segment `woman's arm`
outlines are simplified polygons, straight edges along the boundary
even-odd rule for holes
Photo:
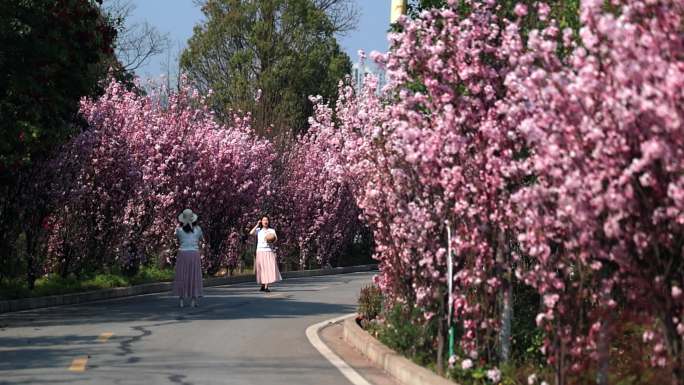
[[[201,227],[197,226],[199,234],[198,235],[198,245],[200,249],[204,251],[205,255],[206,255],[208,244],[208,240]]]
[[[255,227],[251,230],[249,234],[252,235],[254,235],[256,232],[258,228],[259,224],[258,222],[256,226],[255,224]]]

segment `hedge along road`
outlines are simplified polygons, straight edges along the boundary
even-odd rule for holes
[[[359,288],[371,282],[372,272],[288,279],[277,285],[272,293],[260,293],[255,283],[207,288],[199,308],[179,308],[177,299],[167,294],[154,294],[95,303],[33,310],[0,315],[0,384],[262,384],[349,384],[348,380],[309,344],[304,331],[311,324],[355,311]]]

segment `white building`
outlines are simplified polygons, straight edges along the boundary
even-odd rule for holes
[[[356,90],[360,90],[363,85],[364,80],[367,75],[372,75],[378,77],[378,86],[376,92],[379,92],[386,83],[385,71],[373,63],[368,63],[368,60],[362,61],[360,60],[352,65],[352,78],[353,84]]]

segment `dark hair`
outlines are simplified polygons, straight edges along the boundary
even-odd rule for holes
[[[263,214],[265,215],[262,215],[260,220],[259,221],[258,228],[261,229],[263,228],[262,222],[263,218],[265,218],[269,220],[270,223],[270,219],[268,215],[267,214]]]
[[[187,223],[183,224],[182,228],[186,233],[190,233],[192,232],[196,222],[191,222],[193,223]]]

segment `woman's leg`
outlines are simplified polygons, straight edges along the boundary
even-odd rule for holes
[[[269,273],[268,276],[268,283],[265,284],[265,291],[270,293],[270,284],[281,279],[277,264],[276,257],[275,253],[270,252],[265,255],[266,261],[262,267],[267,269]]]
[[[267,291],[267,284],[264,284],[264,265],[263,267],[264,260],[264,256],[262,252],[257,252],[255,258],[254,267],[256,279],[258,284],[260,284],[260,291]]]

